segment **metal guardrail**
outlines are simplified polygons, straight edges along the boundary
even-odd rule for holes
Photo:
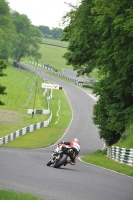
[[[113,146],[111,147],[107,147],[107,156],[121,163],[124,163],[128,165],[133,166],[133,149],[129,149],[123,148]],[[30,61],[30,63],[37,65],[46,69],[52,73],[60,77],[68,80],[73,81],[75,82],[75,84],[82,86],[84,84],[80,83],[76,83],[76,82],[75,79],[68,77],[63,74],[61,74],[52,69],[45,65],[46,66],[38,64]]]
[[[8,135],[3,137],[4,138],[0,138],[0,145],[5,144],[19,137],[35,130],[38,129],[45,127],[47,127],[51,121],[52,117],[52,113],[51,111],[50,118],[49,116],[48,120],[41,122],[39,122],[35,124],[33,124],[27,127],[25,127],[12,133]]]
[[[83,83],[81,83],[77,81],[76,82],[76,78],[74,78],[67,76],[62,73],[60,73],[54,68],[50,65],[46,63],[44,65],[31,61],[29,62],[34,65],[42,68],[47,70],[53,74],[57,76],[73,82],[77,85],[78,85],[82,87],[85,86],[83,87],[87,86],[86,87],[88,86],[84,84],[91,84],[87,87],[92,88],[93,88],[93,84],[97,82],[97,80],[93,78],[88,78],[90,79],[85,81],[84,79]]]
[[[107,156],[110,157],[110,158],[115,160],[121,163],[124,163],[128,165],[133,166],[133,149],[129,149],[113,146],[112,147],[108,147],[107,150]]]
[[[52,96],[51,94],[48,98],[47,96],[48,110],[49,113],[45,113],[45,110],[42,110],[41,114],[50,114],[50,117],[45,121],[36,123],[31,125],[27,127],[25,127],[10,134],[5,136],[2,138],[0,138],[0,145],[6,144],[7,143],[19,137],[35,130],[38,129],[45,127],[47,127],[51,121],[52,119],[52,111],[50,111],[49,106],[49,99],[53,98],[52,97]],[[41,110],[36,110],[40,113]],[[31,109],[32,111],[34,110],[32,109]]]

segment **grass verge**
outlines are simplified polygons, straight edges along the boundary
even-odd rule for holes
[[[6,91],[7,95],[0,95],[1,101],[2,101],[6,104],[5,105],[0,107],[0,137],[2,137],[22,128],[38,122],[47,120],[49,116],[49,114],[47,115],[37,114],[32,118],[31,114],[27,114],[27,110],[29,109],[33,109],[33,107],[36,109],[40,110],[44,109],[48,109],[48,107],[46,99],[48,95],[49,91],[48,89],[47,92],[44,97],[43,92],[41,85],[43,80],[38,76],[38,77],[33,73],[31,73],[25,70],[14,68],[9,63],[7,69],[3,72],[8,75],[1,78],[2,84],[4,86],[6,86]],[[35,85],[37,79],[37,88],[35,88]]]
[[[66,52],[66,48],[61,48],[56,46],[52,46],[44,44],[40,44],[40,48],[39,52],[42,54],[42,58],[38,60],[38,63],[42,65],[47,64],[48,64],[53,67],[57,70],[59,71],[57,72],[62,72],[62,69],[72,69],[72,66],[70,65],[66,65],[66,61],[64,57],[63,59],[63,56]],[[35,62],[35,59],[31,57],[29,58],[30,57],[26,58],[25,58],[21,60],[21,62],[26,64],[30,64],[30,60],[31,61]]]
[[[133,177],[133,167],[122,163],[118,163],[117,161],[113,160],[106,156],[106,151],[99,150],[93,153],[89,154],[88,154],[82,157],[81,160],[83,160],[85,162],[108,169],[121,173],[126,175],[131,176]]]
[[[65,93],[63,90],[53,90],[53,97],[50,101],[50,110],[52,111],[53,117],[51,122],[48,127],[42,128],[29,133],[18,138],[4,145],[0,145],[3,147],[7,147],[24,148],[41,148],[46,147],[54,143],[62,137],[69,125],[72,117],[72,114],[70,105]]]
[[[42,200],[42,199],[33,195],[26,193],[19,193],[11,191],[4,190],[0,190],[0,199],[3,200]]]

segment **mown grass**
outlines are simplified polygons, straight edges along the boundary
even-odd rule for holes
[[[26,193],[20,193],[12,191],[2,190],[0,190],[0,200],[42,200],[42,199],[33,195]]]
[[[81,159],[86,162],[92,164],[115,171],[126,175],[131,176],[133,177],[133,167],[122,163],[116,162],[118,161],[113,160],[106,156],[105,151],[99,150],[91,154],[88,154],[82,157]]]
[[[68,47],[68,42],[58,40],[54,39],[47,38],[43,38],[42,41],[43,42],[48,43],[46,44],[51,44],[64,47]]]
[[[41,87],[42,80],[38,75],[38,77],[34,74],[21,69],[18,69],[13,67],[9,64],[6,70],[3,71],[7,74],[7,76],[1,77],[0,81],[1,81],[3,86],[6,86],[6,91],[7,95],[0,95],[1,100],[5,103],[5,105],[0,107],[0,137],[2,137],[28,125],[36,123],[40,121],[44,121],[48,119],[49,115],[36,115],[32,118],[30,114],[28,116],[27,111],[29,109],[41,109],[47,109],[48,107],[47,108],[46,96],[43,96],[43,91]],[[35,83],[37,79],[37,90]],[[32,91],[32,97],[31,94],[31,89]],[[36,91],[36,95],[35,97],[35,93]]]
[[[48,64],[57,70],[59,71],[57,72],[62,72],[62,69],[72,69],[72,66],[71,65],[67,65],[66,62],[65,58],[63,58],[63,55],[66,53],[67,49],[65,48],[63,48],[55,46],[43,44],[40,44],[40,48],[39,52],[42,54],[42,58],[38,60],[38,63],[42,65],[47,64]],[[30,58],[26,58],[21,60],[21,62],[28,64],[30,64],[30,61],[36,62],[35,61],[35,59],[31,57]],[[60,41],[59,40],[59,45],[61,45],[61,43],[64,43]],[[53,40],[50,41],[52,42],[49,41],[50,44],[52,44]],[[33,67],[34,65],[31,64]]]
[[[67,99],[65,94],[63,90],[53,90],[53,97],[50,101],[50,110],[52,111],[53,117],[48,127],[43,128],[39,129],[27,134],[20,137],[4,145],[2,145],[0,146],[6,147],[25,148],[41,148],[46,147],[56,142],[65,132],[70,123],[72,115],[72,114],[68,99]]]
[[[42,91],[41,85],[43,81],[40,77],[40,76],[33,73],[31,73],[25,70],[14,68],[16,67],[13,67],[9,64],[6,70],[4,72],[8,75],[1,78],[1,80],[3,85],[6,86],[6,91],[7,95],[1,95],[1,100],[5,102],[5,105],[1,108],[13,109],[14,111],[14,107],[16,111],[18,110],[22,112],[24,112],[28,109],[26,108],[28,107],[32,108],[33,106],[34,99],[36,86],[36,80],[37,82],[37,88],[36,103],[39,109],[46,107],[46,100],[45,102],[42,94],[43,90]],[[32,94],[32,96],[28,105],[29,106],[26,106],[26,104],[29,98],[31,91],[33,91]]]
[[[125,148],[132,148],[133,150],[133,124],[130,124],[122,135],[121,139],[115,144],[113,145],[116,146],[117,146]]]

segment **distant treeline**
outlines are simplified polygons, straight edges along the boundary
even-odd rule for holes
[[[48,26],[44,26],[42,25],[38,27],[44,37],[56,39],[61,39],[63,30],[60,28],[54,28],[50,29]]]

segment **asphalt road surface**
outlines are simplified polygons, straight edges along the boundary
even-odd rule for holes
[[[46,200],[116,200],[133,200],[133,178],[111,171],[95,166],[77,160],[77,164],[74,166],[68,165],[59,169],[53,168],[52,166],[48,167],[46,164],[51,154],[52,150],[55,150],[56,144],[52,146],[44,149],[32,150],[21,149],[5,148],[0,148],[0,188],[22,192],[26,192],[31,193],[40,197]],[[31,67],[28,67],[30,71],[34,71],[35,73],[39,73],[41,77],[52,81],[56,84],[62,86],[66,93],[71,105],[73,113],[73,118],[68,129],[64,135],[60,140],[68,140],[74,137],[80,138],[81,144],[81,150],[79,157],[92,152],[98,149],[102,149],[104,144],[102,140],[99,139],[97,127],[93,125],[92,118],[93,114],[92,108],[95,102],[86,92],[78,88],[72,84],[64,82],[46,74],[42,71]]]

